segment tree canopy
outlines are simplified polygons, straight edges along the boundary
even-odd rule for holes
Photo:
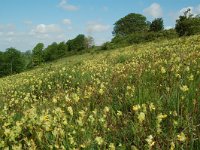
[[[9,48],[5,51],[4,56],[4,60],[5,68],[4,66],[5,72],[5,74],[10,74],[17,73],[21,72],[24,68],[24,64],[22,56],[20,51],[19,51],[14,48]]]
[[[145,16],[144,16],[141,14],[131,13],[117,21],[114,25],[114,29],[113,34],[115,36],[124,36],[134,33],[147,31],[149,27],[148,22]]]
[[[32,55],[33,53],[32,60],[34,66],[37,65],[38,65],[44,61],[43,54],[44,44],[43,43],[39,43],[33,48]]]
[[[193,16],[195,15],[191,14],[191,10],[189,9],[183,13],[185,14],[178,17],[180,18],[177,21],[176,19],[176,24],[175,28],[177,33],[178,33],[179,36],[188,36],[200,33],[200,19],[199,15]]]
[[[87,44],[87,38],[84,36],[86,35],[80,34],[73,39],[74,40],[70,40],[67,42],[68,50],[71,51],[80,51],[86,49],[88,47]]]
[[[149,30],[154,32],[158,32],[163,30],[164,29],[164,25],[163,20],[162,18],[158,18],[154,19],[150,25],[150,29]]]

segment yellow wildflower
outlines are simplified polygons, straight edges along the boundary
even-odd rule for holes
[[[157,117],[157,120],[160,122],[165,118],[168,116],[165,114],[163,115],[161,112]]]
[[[104,141],[102,137],[96,137],[95,140],[96,141],[98,145],[102,145]]]
[[[109,146],[109,150],[115,150],[115,146],[114,143],[110,143]]]
[[[57,103],[57,99],[55,98],[53,98],[53,103]]]
[[[103,111],[104,113],[108,113],[110,109],[108,109],[110,108],[106,106]]]
[[[122,116],[122,112],[121,111],[117,111],[117,116]]]
[[[166,71],[164,67],[161,67],[161,73],[164,74],[166,73]]]
[[[140,113],[138,116],[138,119],[141,124],[145,119],[145,113],[141,112]]]
[[[180,87],[181,91],[186,92],[190,89],[186,86],[188,85],[184,85]]]
[[[67,108],[67,109],[71,116],[73,116],[73,110],[71,106],[70,106],[68,107]]]
[[[151,111],[155,110],[155,107],[153,103],[152,104],[151,102],[149,106],[150,110]]]
[[[133,111],[137,111],[141,108],[140,105],[136,105],[132,107]]]
[[[184,133],[182,131],[181,133],[177,135],[178,140],[181,142],[182,142],[186,141],[186,137]]]
[[[174,150],[175,149],[175,145],[174,142],[171,142],[170,145],[170,150]]]
[[[194,79],[194,75],[191,74],[188,78],[189,81],[193,81]]]
[[[103,95],[104,91],[101,87],[101,89],[99,91],[100,94]]]
[[[148,144],[149,148],[151,148],[155,143],[155,141],[153,141],[153,137],[154,136],[150,135],[145,139]]]
[[[131,146],[131,150],[137,150],[139,149],[135,146]]]

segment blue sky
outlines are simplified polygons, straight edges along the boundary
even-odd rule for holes
[[[176,18],[187,8],[190,7],[194,14],[200,14],[200,0],[127,0],[0,0],[0,50],[4,51],[7,47],[14,47],[22,51],[30,50],[39,42],[43,42],[46,46],[54,42],[66,41],[81,33],[82,34],[93,36],[97,45],[99,45],[111,39],[112,37],[113,24],[119,19],[130,13],[140,13],[146,16],[149,21],[151,21],[155,18],[160,17],[164,19],[165,28],[174,27]]]

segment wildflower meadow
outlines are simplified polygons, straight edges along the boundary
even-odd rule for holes
[[[33,150],[67,149],[72,150],[78,150],[85,149],[91,150],[95,149],[122,150],[152,150],[156,149],[163,150],[200,150],[200,35],[186,37],[169,40],[164,40],[161,42],[153,42],[131,46],[115,50],[83,54],[62,59],[52,63],[42,65],[35,69],[11,76],[0,79],[0,149],[5,150],[11,149],[16,150],[26,149]]]

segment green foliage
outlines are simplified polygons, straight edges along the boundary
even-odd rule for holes
[[[163,19],[161,18],[157,18],[155,19],[154,19],[150,25],[150,29],[149,30],[154,32],[158,32],[163,30],[164,28]]]
[[[158,41],[165,39],[169,39],[176,38],[177,36],[176,31],[172,29],[169,30],[165,30],[158,32],[151,32],[141,33],[137,33],[131,34],[125,37],[117,36],[115,36],[112,40],[110,44],[109,43],[106,43],[106,46],[109,47],[109,45],[111,45],[111,44],[115,46],[116,47],[124,47],[129,45],[142,43],[146,42],[155,41],[153,40]],[[104,47],[105,47],[105,45],[101,46]],[[106,48],[108,49],[110,48]]]
[[[46,48],[44,50],[44,59],[47,63],[47,61],[52,61],[56,59],[57,59],[57,50],[58,44],[55,42],[53,43]]]
[[[68,50],[71,51],[77,51],[75,52],[81,51],[87,48],[88,48],[87,41],[86,37],[84,36],[86,35],[80,34],[72,40],[70,40],[66,43],[68,47]]]
[[[114,29],[113,34],[115,36],[126,36],[130,34],[141,32],[143,32],[147,31],[149,26],[148,25],[148,21],[147,23],[146,17],[140,14],[132,13],[131,13],[117,21],[114,25]]]
[[[66,42],[60,42],[57,46],[57,51],[56,52],[57,58],[61,58],[65,56],[66,56],[68,48],[67,47],[65,43]]]
[[[4,74],[9,74],[18,73],[24,70],[25,67],[23,59],[21,52],[17,50],[14,48],[9,48],[5,51],[4,56],[4,61],[5,65],[4,70],[5,70]]]
[[[43,43],[39,43],[33,48],[32,53],[32,60],[33,66],[36,66],[40,64],[44,61],[44,53],[43,55],[44,44]]]
[[[32,56],[32,51],[29,50],[27,51],[23,53],[22,53],[24,64],[25,62],[25,69],[29,69],[34,67],[33,66],[32,59],[33,61]]]
[[[101,47],[101,50],[106,50],[113,49],[114,48],[114,44],[109,42],[105,42]]]
[[[180,19],[176,20],[176,24],[175,28],[177,33],[178,33],[179,36],[188,36],[198,34],[200,33],[200,18],[197,14],[197,16],[194,16],[194,15],[190,13],[190,9],[188,9],[184,14],[184,16],[179,16],[179,18]]]
[[[3,76],[4,72],[3,69],[4,71],[4,58],[3,60],[4,56],[4,53],[0,51],[0,77]]]

